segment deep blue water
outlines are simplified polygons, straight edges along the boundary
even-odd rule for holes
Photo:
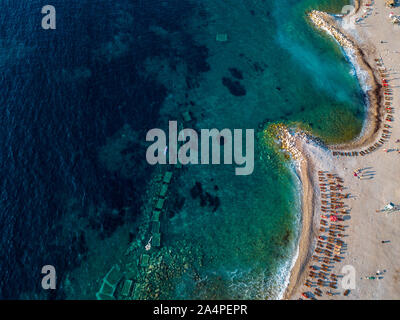
[[[181,47],[172,47],[168,41],[149,31],[149,25],[158,25],[170,32],[182,29],[182,17],[193,9],[181,0],[173,0],[163,3],[153,0],[140,1],[136,0],[92,0],[50,1],[57,11],[57,30],[42,30],[41,25],[43,0],[17,1],[4,0],[0,5],[0,107],[0,238],[0,298],[64,298],[62,286],[47,296],[40,287],[42,265],[55,265],[60,284],[65,271],[70,270],[84,262],[87,250],[85,232],[60,223],[66,219],[68,199],[79,199],[79,213],[88,218],[92,229],[98,231],[102,238],[110,236],[117,226],[128,221],[134,221],[141,205],[140,194],[151,168],[144,164],[143,149],[139,142],[132,142],[124,152],[130,156],[130,176],[106,169],[98,161],[99,148],[106,144],[106,138],[111,136],[125,124],[129,124],[140,135],[157,125],[160,106],[167,94],[166,88],[142,70],[144,58],[151,56],[174,57],[188,62],[188,80],[207,70],[207,50],[196,45],[188,34],[181,32]],[[87,209],[100,203],[108,208],[91,218]],[[122,209],[127,206],[134,208],[128,216]],[[125,18],[127,13],[135,19]]]

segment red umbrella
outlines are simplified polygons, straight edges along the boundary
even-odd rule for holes
[[[332,222],[336,222],[337,221],[337,217],[333,215],[331,215],[330,219]]]

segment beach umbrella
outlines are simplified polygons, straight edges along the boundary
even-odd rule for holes
[[[333,215],[330,217],[330,219],[332,222],[336,222],[337,221],[337,217]]]

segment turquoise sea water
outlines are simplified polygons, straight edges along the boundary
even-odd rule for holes
[[[329,37],[313,28],[306,18],[306,10],[317,9],[338,12],[347,1],[288,0],[280,1],[254,1],[228,2],[203,1],[204,19],[194,20],[189,30],[195,34],[195,39],[208,48],[210,69],[200,79],[198,87],[188,92],[189,99],[196,103],[188,108],[196,118],[196,128],[253,128],[260,130],[272,122],[298,122],[329,144],[352,139],[360,133],[364,114],[364,96],[350,64],[337,44]],[[168,212],[162,222],[163,245],[178,251],[177,255],[198,256],[202,262],[191,263],[187,270],[170,279],[162,279],[168,283],[157,297],[174,299],[201,298],[215,299],[224,298],[270,299],[280,297],[297,247],[301,217],[300,204],[300,184],[289,163],[285,163],[271,150],[262,146],[262,140],[257,140],[255,173],[243,177],[235,176],[232,166],[192,166],[179,173],[170,195]],[[243,76],[239,81],[246,94],[237,97],[223,84],[223,77],[235,80],[231,69],[237,69]],[[215,33],[226,33],[229,40],[225,43],[215,42]],[[208,197],[219,199],[220,204],[215,212],[212,204],[208,204]]]

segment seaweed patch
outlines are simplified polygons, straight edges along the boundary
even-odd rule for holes
[[[244,86],[241,85],[239,81],[237,81],[230,79],[226,77],[223,77],[222,80],[222,84],[226,87],[227,87],[230,93],[235,96],[242,96],[246,95],[246,91],[244,87]]]

